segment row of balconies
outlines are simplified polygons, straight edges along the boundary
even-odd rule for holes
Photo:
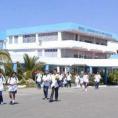
[[[88,43],[79,41],[67,40],[65,41],[49,41],[45,42],[41,41],[43,42],[31,43],[18,44],[16,45],[17,44],[11,45],[6,45],[6,49],[11,50],[31,49],[51,49],[56,48],[56,49],[58,48],[63,49],[67,48],[68,49],[75,49],[80,50],[91,51],[95,51],[105,53],[116,53],[116,49],[108,45],[107,46],[103,45],[100,45]]]

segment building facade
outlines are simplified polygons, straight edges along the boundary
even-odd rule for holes
[[[0,44],[0,48],[8,50],[14,63],[18,61],[22,63],[23,63],[23,55],[27,53],[30,56],[37,56],[41,62],[43,62],[47,65],[46,68],[48,69],[54,64],[57,68],[59,72],[61,68],[62,69],[68,72],[68,67],[73,65],[91,67],[103,67],[114,66],[118,66],[118,60],[115,60],[111,59],[111,55],[116,55],[118,51],[118,44],[117,37],[109,33],[108,33],[98,30],[73,23],[59,23],[61,24],[48,25],[32,27],[22,28],[13,29],[7,30],[4,32],[0,33],[0,40],[1,38]]]

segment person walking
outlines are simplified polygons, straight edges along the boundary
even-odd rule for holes
[[[37,72],[35,79],[36,83],[38,88],[41,89],[42,79],[42,72],[38,71]]]
[[[75,78],[75,82],[77,89],[79,87],[79,83],[80,77],[78,73],[76,73]]]
[[[53,97],[55,92],[55,101],[58,101],[58,97],[59,85],[59,75],[57,74],[57,70],[55,69],[54,68],[53,73],[51,77],[51,93],[49,102],[53,102]]]
[[[1,71],[0,73],[0,104],[4,104],[3,100],[3,96],[2,93],[4,89],[4,85],[6,82],[4,77]]]
[[[64,72],[63,82],[63,86],[66,87],[67,87],[67,77],[65,73]]]
[[[43,83],[42,81],[43,86],[44,98],[42,99],[45,99],[43,100],[48,99],[48,90],[50,86],[51,77],[50,74],[49,75],[47,71],[43,76],[42,79]]]
[[[95,88],[98,89],[99,87],[100,80],[101,78],[101,74],[100,76],[99,72],[97,72],[94,77],[95,79],[94,78],[95,84]]]
[[[8,77],[8,83],[7,81],[8,85],[8,88],[10,100],[10,104],[13,104],[11,105],[15,104],[16,95],[17,91],[17,86],[18,82],[19,82],[15,72],[13,72],[10,77],[9,79]]]
[[[87,72],[85,72],[83,76],[83,81],[85,90],[87,93],[87,89],[89,81],[89,76]]]
[[[71,82],[72,76],[70,72],[67,72],[67,87],[70,86],[71,88]]]
[[[84,73],[83,70],[80,74],[79,83],[80,81],[80,87],[83,88],[84,88],[83,81],[84,83],[83,78]]]

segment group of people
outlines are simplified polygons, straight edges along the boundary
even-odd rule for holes
[[[54,72],[50,73],[49,71],[44,72],[44,73],[40,71],[37,71],[37,73],[35,77],[35,80],[37,84],[38,88],[43,88],[44,96],[43,100],[44,99],[49,99],[49,102],[52,102],[53,100],[54,92],[55,94],[55,101],[58,101],[58,93],[59,87],[71,87],[72,82],[72,78],[73,78],[70,72],[64,73],[64,72],[62,73],[58,73],[56,69],[52,71]],[[83,88],[84,88],[85,91],[87,91],[87,89],[89,82],[89,75],[86,71],[85,73],[81,72],[80,74],[77,73],[74,78],[75,78],[75,81],[76,87],[80,87],[79,86]],[[98,89],[101,77],[101,76],[98,71],[94,76],[95,88]],[[51,93],[49,97],[48,96],[48,89],[51,88]]]
[[[38,87],[41,88],[42,86],[44,94],[44,98],[42,99],[49,99],[49,102],[53,102],[53,100],[54,102],[53,97],[55,93],[55,101],[58,101],[58,92],[60,85],[59,74],[58,74],[56,69],[54,69],[52,73],[49,73],[48,71],[44,73],[43,73],[39,71],[37,73],[35,79]],[[48,89],[51,88],[51,93],[49,98],[48,96]]]
[[[78,73],[75,75],[75,81],[76,87],[80,87],[79,86],[85,89],[86,92],[87,90],[87,89],[89,82],[89,75],[86,71],[85,73],[81,72],[80,76]],[[95,88],[98,89],[99,88],[99,84],[101,79],[101,76],[99,72],[98,71],[95,75],[94,73],[94,77],[93,80],[94,78]]]
[[[12,72],[10,77],[9,77],[7,81],[6,80],[1,71],[0,74],[0,104],[5,104],[3,100],[3,97],[4,85],[8,85],[8,89],[10,101],[11,106],[12,105],[16,103],[15,101],[17,90],[17,86],[18,82],[19,82],[15,72]]]
[[[56,69],[54,69],[51,73],[48,71],[44,72],[44,73],[40,71],[37,71],[36,75],[35,76],[35,80],[38,87],[39,88],[43,88],[44,98],[43,98],[44,100],[47,99],[50,101],[48,102],[58,101],[58,95],[59,87],[71,87],[72,79],[73,78],[70,72],[64,73],[58,73]],[[11,105],[15,104],[15,100],[16,96],[15,98],[17,92],[17,88],[18,82],[19,84],[18,78],[15,72],[11,73],[11,75],[7,80],[7,82],[3,75],[1,71],[0,73],[0,104],[4,104],[3,97],[2,92],[3,94],[4,86],[4,85],[8,85],[8,90],[9,94],[10,102]],[[75,81],[76,87],[80,87],[79,86],[85,89],[86,92],[87,90],[87,89],[89,82],[89,74],[85,72],[86,73],[81,72],[80,74],[77,73],[74,78],[75,78]],[[99,83],[101,78],[100,74],[97,72],[94,76],[95,88],[97,89],[99,87]],[[51,93],[49,97],[48,92],[49,88],[51,88]],[[55,95],[55,100],[54,98]]]

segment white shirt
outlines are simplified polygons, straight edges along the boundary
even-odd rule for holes
[[[67,75],[67,80],[70,81],[71,81],[71,74]]]
[[[4,85],[2,84],[5,84],[5,78],[4,77],[0,77],[0,91],[3,91],[4,89]]]
[[[43,82],[43,86],[48,86],[49,88],[51,79],[50,75],[43,75],[43,79],[42,77]]]
[[[59,80],[59,75],[58,74],[55,74],[51,75],[51,80],[52,82],[51,87],[55,87],[55,88],[59,87],[59,85],[57,81],[58,78]]]
[[[36,80],[37,82],[41,82],[42,80],[42,74],[38,73],[36,76]]]
[[[61,74],[60,76],[59,74],[59,79],[60,81],[63,80],[63,74]]]
[[[86,73],[84,76],[83,74],[83,81],[88,83],[89,81],[89,77]]]
[[[67,77],[64,77],[63,82],[63,84],[67,84]]]
[[[9,83],[8,90],[9,91],[17,91],[18,78],[16,77],[12,77],[8,79],[8,85]]]
[[[75,83],[78,83],[80,78],[79,74],[78,76],[77,74],[75,77]]]
[[[100,74],[97,74],[94,76],[95,80],[94,81],[96,82],[100,82],[101,76]]]
[[[80,80],[80,84],[83,84],[83,77],[80,77],[79,80]]]

